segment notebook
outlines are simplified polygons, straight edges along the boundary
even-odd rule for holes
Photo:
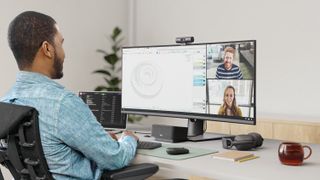
[[[222,152],[213,154],[212,157],[217,159],[221,159],[233,161],[240,161],[244,159],[249,159],[247,158],[255,157],[253,153],[249,152],[241,151],[225,151],[227,152]]]
[[[78,95],[88,106],[97,119],[103,127],[107,130],[122,130],[126,129],[127,115],[122,113],[121,112],[121,92],[119,91],[79,91]]]

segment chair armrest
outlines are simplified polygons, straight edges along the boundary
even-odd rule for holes
[[[131,165],[127,167],[117,170],[109,171],[104,173],[102,179],[108,179],[117,180],[124,179],[128,180],[130,179],[135,180],[146,179],[146,178],[151,176],[157,172],[159,168],[158,165],[153,164],[149,163],[141,163],[143,164],[139,164]]]

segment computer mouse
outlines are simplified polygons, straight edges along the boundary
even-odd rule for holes
[[[189,150],[187,148],[181,147],[170,147],[166,149],[166,152],[171,155],[174,155],[185,154],[189,153]]]

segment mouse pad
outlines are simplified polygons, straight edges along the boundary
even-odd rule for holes
[[[153,156],[167,159],[176,160],[182,160],[196,157],[214,153],[216,153],[219,151],[197,148],[190,147],[175,145],[176,146],[170,145],[162,144],[162,147],[150,150],[146,149],[138,149],[137,152],[138,154],[145,155]],[[184,147],[190,150],[188,154],[172,155],[167,154],[166,149],[166,148],[170,147]]]

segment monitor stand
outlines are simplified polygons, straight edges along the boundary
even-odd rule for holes
[[[229,135],[222,134],[216,133],[205,133],[203,129],[205,120],[193,119],[189,119],[188,122],[188,140],[191,141],[195,142],[202,141],[215,140],[219,140],[223,138],[224,137],[228,137]]]

